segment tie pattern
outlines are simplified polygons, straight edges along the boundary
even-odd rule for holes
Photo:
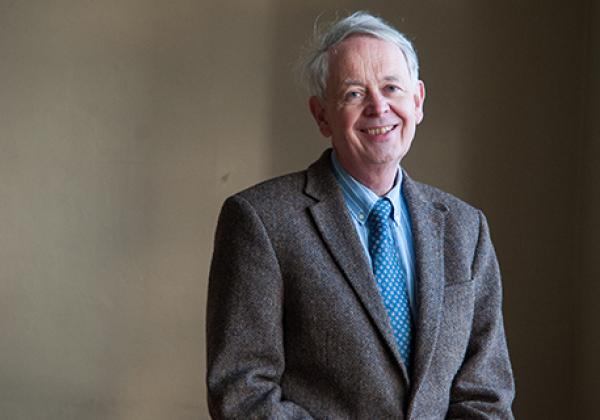
[[[396,249],[389,224],[389,220],[392,208],[390,201],[384,198],[376,202],[369,214],[367,221],[369,232],[368,246],[374,273],[379,291],[388,314],[394,335],[402,358],[408,368],[410,364],[412,337],[412,322],[405,276],[397,249]]]

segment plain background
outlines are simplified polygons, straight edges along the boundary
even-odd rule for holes
[[[197,1],[103,0],[0,1],[0,418],[13,420],[62,419],[206,419],[204,317],[208,270],[217,215],[224,197],[268,177],[304,168],[327,146],[309,115],[306,95],[295,79],[293,67],[318,15],[325,21],[364,7],[383,16],[416,42],[427,92],[424,123],[419,127],[413,149],[403,164],[414,178],[439,186],[483,209],[488,216],[504,277],[506,329],[517,382],[516,416],[525,419],[597,419],[597,396],[600,391],[600,271],[598,267],[600,221],[600,6],[593,0],[413,1],[241,0]]]

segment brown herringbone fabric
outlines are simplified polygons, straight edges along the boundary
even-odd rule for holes
[[[381,297],[330,166],[329,150],[307,170],[270,180],[230,197],[223,206],[218,223],[209,284],[207,318],[207,375],[210,412],[215,419],[367,419],[510,418],[514,387],[502,323],[500,274],[483,213],[452,196],[403,176],[402,186],[411,215],[416,261],[416,310],[413,365],[410,378],[398,352]]]

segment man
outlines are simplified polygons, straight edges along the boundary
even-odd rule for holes
[[[424,84],[418,78],[417,58],[410,41],[383,21],[366,13],[357,13],[334,24],[317,42],[305,65],[312,96],[308,104],[322,134],[330,139],[334,151],[328,151],[307,170],[270,180],[230,197],[223,206],[218,225],[210,277],[207,318],[208,386],[210,412],[214,418],[325,419],[373,419],[510,418],[514,388],[503,328],[499,269],[483,213],[450,195],[412,180],[398,166],[410,147],[417,126],[423,118]]]

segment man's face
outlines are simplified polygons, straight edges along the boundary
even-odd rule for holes
[[[392,43],[368,36],[352,36],[340,43],[329,54],[329,70],[325,98],[311,97],[310,102],[311,111],[316,120],[323,135],[332,139],[332,144],[342,165],[353,176],[361,178],[360,174],[380,170],[383,166],[395,168],[408,151],[414,136],[416,125],[420,123],[423,117],[424,86],[422,82],[411,81],[406,61],[400,49]]]

